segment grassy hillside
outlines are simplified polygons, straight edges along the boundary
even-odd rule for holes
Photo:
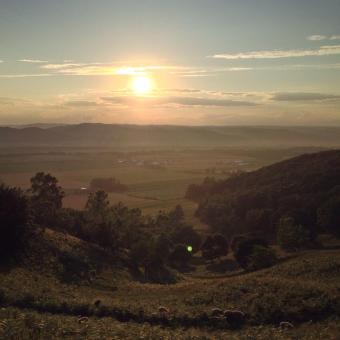
[[[0,339],[44,339],[48,338],[93,339],[111,338],[118,339],[335,339],[340,336],[340,241],[329,234],[325,235],[318,234],[318,240],[322,241],[323,247],[291,253],[287,253],[273,245],[278,257],[265,269],[250,272],[240,267],[231,250],[218,259],[212,260],[203,255],[204,247],[190,255],[187,263],[179,265],[170,260],[171,252],[159,266],[160,251],[154,252],[157,233],[165,232],[172,236],[172,222],[181,227],[183,215],[161,214],[158,222],[135,215],[125,207],[104,209],[96,208],[92,215],[74,211],[60,216],[61,225],[52,225],[57,218],[41,220],[35,219],[36,225],[27,224],[24,247],[18,243],[17,253],[10,253],[0,266]],[[270,209],[275,213],[284,211],[282,207],[295,208],[309,218],[315,216],[315,207],[330,195],[339,192],[340,151],[327,151],[321,153],[307,154],[250,172],[231,176],[228,180],[211,181],[205,193],[206,200],[200,201],[200,210],[207,203],[213,202],[212,209],[216,209],[216,196],[220,199],[217,211],[213,210],[209,216],[224,217],[229,215],[227,208],[234,204],[240,217],[247,216],[247,210]],[[164,202],[182,203],[192,223],[196,223],[193,214],[196,204],[175,196],[178,189],[171,186],[186,183],[185,170],[174,172],[181,160],[180,156],[173,165],[172,179],[163,173],[157,180],[150,175],[146,181],[142,176],[149,170],[143,169],[124,197],[129,200],[130,207],[142,206],[151,213],[164,206]],[[152,280],[152,269],[156,267],[163,269],[167,280]],[[234,320],[224,316],[216,317],[216,309],[241,315],[241,319]],[[10,220],[5,221],[15,221],[16,216],[9,205],[3,204],[2,208]],[[147,247],[138,248],[130,236],[139,236]],[[252,214],[250,222],[262,229],[264,225],[254,218],[261,215]],[[202,234],[210,231],[203,225],[195,225]],[[97,211],[107,212],[102,219],[90,219],[98,216]],[[111,200],[120,200],[123,194],[112,194]],[[189,235],[185,233],[185,240],[180,242],[187,245]],[[66,199],[80,199],[70,194]],[[138,261],[149,251],[143,262]],[[23,194],[19,191],[15,191],[18,198]],[[168,282],[168,284],[156,284],[151,282]],[[158,243],[163,251],[165,243]],[[84,238],[71,237],[68,233]],[[144,197],[138,196],[142,192],[146,193]],[[33,209],[31,213],[43,211]],[[245,224],[239,224],[240,231]],[[119,168],[122,173],[127,168]]]
[[[200,261],[194,261],[190,273],[181,273],[182,279],[178,284],[170,285],[142,284],[135,281],[119,260],[107,256],[104,251],[76,238],[49,230],[42,234],[30,246],[29,256],[18,266],[1,268],[0,279],[0,293],[2,308],[0,312],[0,332],[11,334],[23,334],[21,339],[27,339],[31,333],[31,339],[57,338],[62,337],[99,339],[101,336],[132,339],[158,339],[162,337],[172,339],[218,339],[226,337],[233,339],[244,339],[250,337],[262,339],[332,339],[339,335],[340,299],[340,250],[326,250],[305,252],[290,258],[283,257],[280,263],[274,267],[252,273],[245,273],[241,271],[229,272],[222,278],[207,274],[203,280],[190,275],[200,268]],[[212,308],[233,309],[242,310],[246,315],[246,322],[240,330],[230,330],[230,325],[211,316]],[[80,274],[75,279],[64,261],[65,255],[76,255],[96,269],[97,275],[92,281]],[[164,306],[170,310],[166,320],[158,315],[158,306]],[[292,329],[282,329],[279,325],[281,321],[290,321],[296,326]],[[78,323],[79,315],[88,316],[89,320],[83,323]],[[96,306],[96,300],[100,300],[100,304]]]
[[[220,180],[192,187],[187,193],[187,197],[200,202],[198,214],[203,221],[217,228],[222,228],[225,233],[246,232],[251,232],[255,228],[268,236],[275,234],[275,227],[280,217],[291,216],[300,224],[304,225],[314,232],[319,228],[317,218],[318,209],[328,200],[339,194],[340,184],[340,150],[333,150],[303,155],[267,166],[251,172],[241,173],[224,180]]]

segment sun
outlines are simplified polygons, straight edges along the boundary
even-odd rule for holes
[[[150,78],[146,76],[138,76],[134,78],[132,82],[132,88],[135,94],[138,95],[146,95],[150,93],[152,89],[152,82]]]

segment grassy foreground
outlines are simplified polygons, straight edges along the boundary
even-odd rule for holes
[[[48,338],[111,339],[338,339],[340,335],[340,250],[323,250],[307,252],[283,261],[274,267],[252,273],[235,272],[222,278],[212,276],[201,279],[191,274],[197,269],[194,263],[190,273],[181,273],[181,282],[171,285],[143,284],[135,281],[128,270],[112,258],[107,257],[101,251],[78,239],[47,230],[44,235],[44,244],[39,243],[39,248],[30,252],[30,258],[20,266],[1,268],[0,279],[0,302],[2,306],[0,317],[0,328],[4,339],[44,339]],[[87,257],[86,261],[95,265],[98,273],[97,277],[91,281],[81,277],[72,281],[65,281],[65,269],[60,261],[60,254],[65,252]],[[213,317],[211,312],[214,308],[242,310],[246,315],[246,323],[239,327]],[[162,305],[170,310],[165,318],[158,316],[158,309]],[[283,321],[289,321],[295,326],[291,329],[282,329],[279,323]],[[79,315],[90,317],[85,323],[78,323]]]
[[[11,308],[2,308],[0,311],[0,334],[5,339],[123,339],[148,339],[153,340],[166,339],[170,340],[185,339],[189,340],[250,339],[279,339],[277,340],[300,339],[320,340],[329,339],[339,339],[340,333],[339,319],[332,318],[324,321],[325,322],[303,324],[293,329],[284,329],[274,326],[255,326],[236,331],[230,330],[217,331],[212,329],[182,328],[171,328],[153,325],[147,323],[141,324],[131,322],[127,323],[122,323],[107,317],[100,318],[96,317],[89,318],[88,322],[80,324],[77,317],[66,316],[64,315],[40,314],[36,312]]]

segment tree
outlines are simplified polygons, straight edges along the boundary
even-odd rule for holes
[[[197,252],[200,248],[201,242],[201,238],[199,234],[190,226],[184,226],[177,229],[172,233],[171,238],[172,242],[176,244],[183,244],[191,247],[193,253]]]
[[[51,226],[51,227],[60,231],[64,232],[82,239],[86,239],[86,233],[85,235],[86,225],[86,220],[85,215],[83,210],[78,210],[71,208],[62,208],[57,212],[56,217]]]
[[[203,244],[201,248],[203,257],[207,259],[208,260],[212,260],[216,258],[220,258],[222,256],[226,256],[228,253],[228,249],[229,247],[227,239],[222,235],[220,234],[215,234],[212,236],[208,236],[208,237]]]
[[[5,260],[20,251],[24,243],[25,236],[27,235],[29,223],[29,216],[27,199],[23,194],[21,190],[14,188],[10,188],[0,184],[0,260]]]
[[[202,255],[206,260],[212,260],[215,258],[213,252],[212,252],[214,241],[213,242],[213,238],[210,234],[205,240],[203,243],[201,247]]]
[[[169,212],[169,216],[170,220],[174,221],[175,222],[179,222],[183,220],[184,218],[184,211],[181,205],[176,205],[174,209]]]
[[[58,184],[57,178],[43,172],[38,172],[35,176],[31,178],[31,188],[29,189],[31,206],[34,222],[45,227],[52,223],[55,217],[56,213],[62,206],[62,202],[64,195],[62,188]]]
[[[262,247],[268,248],[268,245],[266,241],[262,239],[258,238],[254,238],[250,237],[251,238],[246,238],[240,241],[237,246],[235,251],[234,252],[234,256],[236,260],[242,268],[247,269],[248,269],[249,266],[251,262],[251,257],[253,253],[255,247],[259,246]]]
[[[144,280],[152,282],[163,283],[168,283],[175,282],[175,278],[173,274],[165,266],[165,260],[164,254],[159,254],[159,247],[158,240],[151,238],[144,238],[135,243],[131,248],[130,253],[130,258],[133,266],[139,271],[139,267],[142,267],[144,276]]]
[[[317,215],[318,221],[319,226],[324,230],[336,236],[336,237],[340,237],[340,194],[339,196],[335,196],[330,199],[318,209]]]
[[[230,243],[230,249],[235,253],[237,249],[239,244],[245,240],[249,239],[250,235],[248,234],[240,234],[233,236],[233,237]]]
[[[290,217],[285,217],[280,219],[277,234],[277,241],[279,245],[283,250],[290,251],[297,251],[301,249],[310,247],[311,243],[311,238],[309,230],[301,225],[295,223],[294,219]]]
[[[255,245],[252,250],[247,268],[249,270],[256,270],[269,267],[273,265],[277,262],[277,256],[274,250],[271,248],[258,245]]]
[[[163,233],[157,238],[155,245],[155,251],[158,257],[159,256],[165,263],[168,259],[172,248],[173,248],[173,244],[171,240]]]
[[[183,266],[187,265],[191,258],[192,257],[191,252],[189,252],[186,245],[181,244],[177,244],[172,252],[171,251],[170,257],[170,261],[174,264],[180,265]]]
[[[108,194],[101,190],[94,193],[90,193],[85,207],[86,211],[87,227],[87,231],[89,240],[111,251],[115,251],[117,249],[119,244],[118,240],[119,236],[119,232],[117,226],[117,221],[114,215],[114,209],[110,206],[110,202],[108,198]]]
[[[110,203],[109,198],[108,200],[108,195],[105,191],[101,190],[99,190],[94,193],[90,193],[86,204],[85,209],[89,215],[90,214],[93,217],[97,219],[103,219],[107,214],[109,209]]]

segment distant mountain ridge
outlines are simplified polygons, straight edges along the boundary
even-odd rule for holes
[[[54,123],[34,123],[32,124],[16,124],[4,125],[0,125],[0,127],[7,127],[14,128],[18,129],[29,128],[35,127],[44,129],[49,128],[60,126],[63,126],[68,125],[70,124]]]
[[[240,146],[311,146],[334,147],[340,146],[340,127],[285,127],[263,126],[190,126],[155,125],[125,125],[90,123],[45,127],[33,126],[19,128],[7,127],[0,127],[0,146],[96,146],[119,147],[217,147]]]

